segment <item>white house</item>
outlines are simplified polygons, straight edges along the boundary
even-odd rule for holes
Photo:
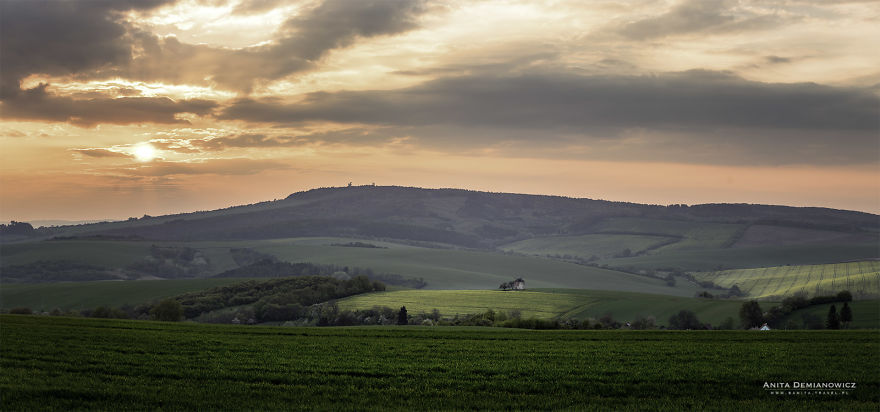
[[[523,279],[521,278],[516,278],[518,279],[514,280],[512,289],[517,290],[524,290],[525,288],[525,283]]]

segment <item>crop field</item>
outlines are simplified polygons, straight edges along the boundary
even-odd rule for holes
[[[677,238],[662,236],[607,234],[591,234],[578,236],[560,236],[533,238],[520,241],[501,246],[502,250],[535,255],[570,255],[588,259],[594,256],[601,258],[611,258],[621,254],[627,248],[633,255],[672,241],[677,241]]]
[[[805,293],[810,296],[832,294],[842,290],[848,290],[855,296],[880,296],[880,261],[860,261],[835,264],[791,266],[783,266],[749,269],[730,270],[698,273],[693,276],[700,280],[707,280],[724,287],[736,285],[751,297],[761,299],[769,299],[790,296],[799,292]]]
[[[598,263],[612,266],[642,268],[677,268],[687,271],[716,271],[720,265],[724,269],[769,267],[773,266],[827,264],[837,262],[878,259],[880,255],[876,242],[864,242],[860,243],[836,243],[751,247],[718,249],[692,250],[657,250],[648,255],[618,259],[602,259]]]
[[[880,334],[876,331],[757,332],[743,331],[536,331],[484,328],[383,327],[373,328],[290,328],[205,325],[7,315],[0,317],[4,330],[0,338],[0,388],[3,410],[96,409],[111,410],[262,410],[591,409],[876,410],[880,404]],[[763,388],[765,382],[855,382],[856,389],[779,395]]]
[[[681,237],[680,242],[672,243],[653,252],[660,253],[670,250],[720,248],[735,241],[745,227],[740,224],[712,223],[659,219],[637,218],[611,218],[602,221],[594,230],[601,233],[626,233],[659,235]]]
[[[0,305],[4,309],[19,307],[27,307],[35,311],[50,311],[56,308],[63,310],[93,309],[98,306],[118,307],[126,304],[135,305],[181,294],[234,283],[243,280],[232,278],[152,280],[134,281],[102,281],[16,284],[4,283],[0,289]]]
[[[150,254],[149,249],[152,243],[148,242],[124,241],[74,240],[55,240],[51,241],[29,242],[10,244],[0,244],[0,256],[2,256],[2,266],[24,264],[42,260],[65,260],[98,265],[115,266],[122,266],[127,265]]]
[[[374,306],[387,306],[395,309],[405,305],[409,313],[428,313],[437,308],[443,317],[451,317],[457,314],[469,314],[482,313],[489,309],[508,312],[518,309],[524,318],[555,319],[567,318],[584,319],[590,318],[597,319],[609,313],[618,321],[634,320],[637,316],[655,316],[657,325],[667,325],[669,317],[681,310],[693,310],[702,322],[718,325],[728,317],[738,319],[738,311],[743,302],[737,301],[715,300],[620,292],[564,289],[509,291],[479,290],[404,290],[364,294],[340,300],[339,305],[341,309],[368,309]]]

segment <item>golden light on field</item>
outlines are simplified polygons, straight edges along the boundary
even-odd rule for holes
[[[153,160],[157,157],[158,153],[155,147],[148,143],[139,143],[133,147],[132,153],[138,161],[143,162],[149,162]]]

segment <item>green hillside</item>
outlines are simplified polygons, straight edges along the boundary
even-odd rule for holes
[[[643,253],[651,249],[673,242],[680,241],[676,238],[664,236],[603,234],[588,234],[590,235],[544,237],[528,239],[500,246],[502,250],[532,255],[567,257],[572,256],[579,257],[583,259],[600,258],[611,258]]]
[[[633,320],[637,317],[655,316],[657,325],[667,325],[669,317],[684,309],[694,311],[702,322],[718,325],[730,316],[738,321],[738,310],[743,305],[741,301],[712,300],[633,293],[566,289],[541,289],[521,291],[464,290],[404,290],[366,294],[339,300],[340,309],[367,309],[377,305],[395,308],[406,306],[410,313],[428,313],[437,308],[442,316],[449,317],[459,314],[482,313],[489,309],[509,312],[519,310],[523,317],[536,317],[542,319],[574,318],[578,319],[599,318],[609,313],[618,321]]]
[[[880,261],[861,261],[836,264],[795,266],[784,266],[705,272],[693,274],[697,280],[710,281],[718,285],[728,288],[736,285],[750,297],[760,299],[777,299],[797,293],[803,293],[810,296],[835,294],[842,290],[849,290],[856,298],[867,296],[880,297]]]

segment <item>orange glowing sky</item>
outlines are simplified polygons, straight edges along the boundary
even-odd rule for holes
[[[563,195],[656,204],[728,202],[818,206],[880,213],[880,21],[880,3],[865,1],[789,0],[478,1],[342,0],[167,0],[119,1],[3,0],[0,9],[0,220],[111,219],[211,209],[278,198],[313,187],[369,184],[464,188],[489,191]]]

